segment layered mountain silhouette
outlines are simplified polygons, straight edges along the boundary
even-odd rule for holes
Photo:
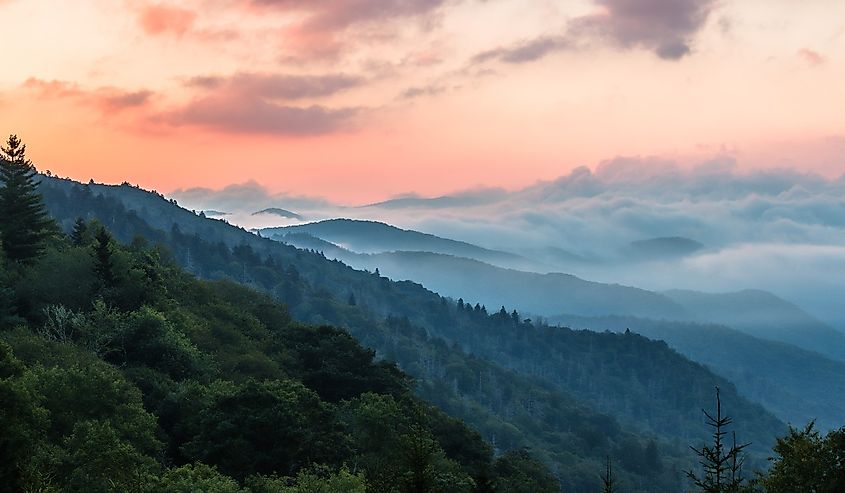
[[[608,446],[626,456],[641,457],[645,446],[642,437],[652,436],[674,457],[687,453],[681,444],[706,439],[707,430],[700,426],[700,409],[712,400],[713,387],[719,385],[736,421],[744,423],[745,438],[754,442],[762,454],[785,425],[760,406],[741,396],[730,382],[671,350],[667,344],[632,335],[570,330],[525,320],[526,314],[490,312],[437,294],[414,282],[396,282],[371,272],[355,270],[322,254],[263,238],[220,220],[200,217],[161,196],[128,186],[82,185],[71,181],[43,178],[42,189],[49,208],[64,229],[70,230],[77,217],[100,220],[122,241],[129,242],[139,234],[168,248],[176,261],[202,277],[234,280],[267,292],[287,302],[293,315],[308,323],[328,323],[342,327],[383,356],[396,361],[419,380],[419,394],[450,413],[468,421],[501,447],[528,445],[565,474],[564,485],[583,484],[573,472],[572,461],[590,468],[600,465]],[[615,293],[629,301],[642,296],[675,311],[678,305],[661,294],[614,285]],[[576,299],[580,291],[606,288],[569,276],[569,298]],[[660,492],[660,482],[640,476],[636,481]],[[637,465],[632,463],[623,472],[636,479]],[[457,257],[441,254],[423,254],[436,259]],[[470,292],[461,297],[475,302]],[[519,306],[508,301],[509,310]]]
[[[420,251],[458,256],[485,261],[493,264],[511,266],[531,264],[528,259],[512,253],[484,248],[470,243],[445,238],[412,230],[401,229],[381,222],[346,219],[333,219],[305,224],[274,228],[261,229],[263,235],[270,237],[292,233],[305,233],[343,247],[348,250],[360,253],[377,253],[393,251]]]
[[[466,243],[368,221],[334,220],[263,231],[274,238],[304,248],[311,248],[362,269],[377,269],[392,279],[416,281],[442,294],[455,297],[464,296],[493,308],[503,305],[512,305],[533,315],[549,317],[564,313],[580,316],[618,315],[726,325],[760,338],[787,343],[845,361],[845,335],[811,316],[799,307],[768,292],[755,290],[716,294],[676,290],[659,293],[634,287],[588,281],[572,275],[560,273],[543,274],[503,268],[481,260],[484,255],[500,260],[502,255],[490,255],[491,251]],[[638,243],[644,259],[651,255],[687,255],[701,248],[701,244],[684,238],[661,238]]]

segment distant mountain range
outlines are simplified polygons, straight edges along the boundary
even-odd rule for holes
[[[306,233],[358,253],[378,253],[394,251],[415,251],[437,253],[480,260],[497,265],[516,266],[527,266],[533,263],[527,259],[512,253],[484,248],[466,242],[454,240],[412,230],[401,229],[381,222],[346,219],[333,219],[318,222],[274,228],[267,228],[260,230],[264,236],[271,237],[293,233]]]
[[[82,185],[71,181],[44,178],[41,187],[49,208],[66,231],[71,229],[77,217],[102,221],[120,241],[129,242],[139,234],[168,248],[173,259],[204,278],[233,280],[260,289],[289,303],[291,312],[299,321],[343,327],[386,359],[397,361],[418,380],[419,394],[453,415],[466,419],[500,447],[529,446],[557,468],[565,485],[584,484],[596,490],[597,471],[608,452],[620,457],[640,457],[650,435],[671,462],[660,474],[675,477],[689,459],[686,445],[706,439],[707,430],[701,424],[701,408],[711,405],[714,385],[723,388],[723,399],[742,428],[742,438],[754,441],[757,453],[765,453],[776,434],[784,432],[783,424],[763,408],[741,396],[730,382],[657,342],[638,336],[572,330],[525,321],[528,314],[514,302],[506,302],[508,309],[518,308],[524,314],[501,314],[494,305],[486,312],[441,296],[413,282],[395,282],[374,273],[356,270],[322,255],[280,244],[219,220],[200,217],[155,194],[127,186]],[[593,289],[630,302],[640,296],[666,303],[667,311],[678,305],[663,295],[627,287],[603,285],[563,275],[573,286],[566,295],[572,299]],[[645,491],[679,490],[678,482],[662,488],[651,471],[630,462],[619,470]],[[320,251],[332,244],[302,233],[287,233],[282,238],[308,240]],[[399,252],[394,257],[422,255],[436,263],[443,259],[468,260],[443,254]],[[383,258],[378,255],[353,254],[363,258]],[[484,269],[492,268],[478,261],[468,261]],[[601,412],[618,416],[618,422]],[[255,361],[258,373],[263,362]],[[472,293],[462,295],[469,302]]]
[[[845,361],[845,335],[816,319],[795,305],[767,292],[754,290],[717,294],[676,290],[660,293],[627,286],[595,282],[560,273],[541,274],[499,267],[491,264],[504,258],[512,259],[512,254],[487,250],[471,244],[393,227],[382,223],[344,219],[262,230],[266,235],[302,248],[315,249],[358,268],[373,270],[378,268],[382,274],[397,280],[412,280],[445,295],[456,297],[463,296],[492,308],[503,305],[516,307],[535,316],[553,317],[563,313],[588,317],[614,315],[726,325],[760,338],[787,343]],[[660,238],[637,243],[639,251],[651,254],[684,254],[698,250],[702,244],[683,238]],[[494,260],[485,263],[480,257],[486,256]]]
[[[788,343],[841,360],[845,360],[845,334],[821,322],[797,306],[768,292],[759,290],[745,290],[737,292],[712,294],[686,290],[672,290],[662,293],[685,309],[689,320],[727,325],[756,337]]]

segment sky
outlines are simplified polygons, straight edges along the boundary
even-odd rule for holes
[[[845,3],[840,0],[565,0],[74,0],[0,0],[4,70],[0,71],[0,132],[19,134],[29,146],[29,155],[41,169],[80,180],[135,184],[165,192],[197,187],[220,189],[235,184],[256,183],[269,193],[317,196],[348,205],[373,202],[408,193],[432,196],[485,186],[516,190],[619,159],[668,160],[688,168],[713,159],[731,160],[739,174],[774,168],[835,179],[845,172]]]

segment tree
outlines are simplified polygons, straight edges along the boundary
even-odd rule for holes
[[[334,493],[338,492],[349,493],[367,493],[367,483],[362,472],[354,474],[345,467],[336,472],[326,466],[315,466],[310,468],[299,471],[295,477],[262,476],[258,475],[248,478],[246,482],[247,486],[246,490],[255,493]]]
[[[822,437],[812,422],[802,429],[791,428],[786,436],[779,438],[773,449],[776,455],[772,460],[773,464],[767,475],[761,476],[759,481],[767,493],[831,493],[845,491],[845,443],[842,438],[845,434],[844,430],[831,431],[826,437]]]
[[[113,255],[111,243],[112,239],[110,233],[102,226],[98,231],[95,237],[96,243],[94,246],[95,266],[95,270],[99,279],[102,283],[104,287],[109,288],[114,286],[115,282]]]
[[[609,455],[606,460],[606,469],[605,474],[602,478],[603,488],[601,493],[613,493],[616,491],[614,487],[615,486],[615,482],[613,477],[611,461]]]
[[[75,246],[79,246],[83,245],[86,240],[86,236],[88,231],[88,225],[82,217],[78,217],[75,222],[73,230],[71,234],[71,238],[72,242]]]
[[[737,445],[735,432],[733,435],[732,445],[726,451],[725,437],[727,433],[726,429],[732,422],[732,418],[722,415],[721,408],[720,389],[716,386],[716,413],[715,417],[703,409],[707,425],[713,429],[713,446],[704,445],[700,448],[690,447],[698,456],[703,472],[703,476],[699,477],[694,471],[687,471],[687,476],[701,489],[702,493],[735,493],[740,491],[745,481],[741,473],[744,457],[743,451],[750,443]]]
[[[164,493],[192,493],[200,491],[207,493],[242,493],[243,491],[235,480],[220,473],[214,467],[200,463],[195,463],[168,470],[162,477],[157,486],[157,491]]]
[[[328,405],[322,402],[315,393],[297,382],[288,380],[260,381],[251,380],[239,385],[221,382],[211,386],[203,399],[206,403],[195,404],[197,408],[185,424],[191,439],[182,446],[182,452],[188,459],[216,465],[222,473],[240,480],[252,474],[292,473],[313,463],[333,464],[346,452],[340,426]]]
[[[0,237],[2,237],[2,248],[8,260],[23,263],[30,263],[41,254],[45,246],[45,241],[56,227],[48,216],[36,179],[36,169],[25,154],[26,147],[17,136],[11,135],[6,142],[6,146],[0,147],[0,180],[2,184],[0,191]]]
[[[505,454],[496,461],[494,469],[496,491],[505,491],[515,493],[555,493],[561,491],[558,479],[554,477],[542,463],[532,457],[526,449],[519,449]]]
[[[20,383],[19,378],[24,373],[24,365],[16,359],[10,346],[0,340],[0,479],[0,493],[14,493],[23,489],[32,455],[48,419],[46,411],[37,405],[37,397]]]

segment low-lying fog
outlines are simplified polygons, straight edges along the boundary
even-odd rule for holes
[[[845,328],[845,310],[841,310],[845,286],[845,177],[831,180],[817,175],[773,170],[740,173],[731,159],[718,159],[687,170],[667,161],[621,158],[601,164],[594,172],[581,167],[558,179],[519,190],[475,189],[433,199],[409,195],[382,203],[355,207],[337,205],[325,200],[287,194],[270,194],[256,182],[233,186],[217,191],[205,189],[179,190],[170,195],[186,207],[204,211],[248,228],[286,225],[339,217],[373,220],[522,255],[534,261],[533,270],[567,272],[591,280],[623,284],[657,290],[680,288],[707,291],[733,291],[750,288],[765,289],[796,303],[818,317],[840,329]]]

